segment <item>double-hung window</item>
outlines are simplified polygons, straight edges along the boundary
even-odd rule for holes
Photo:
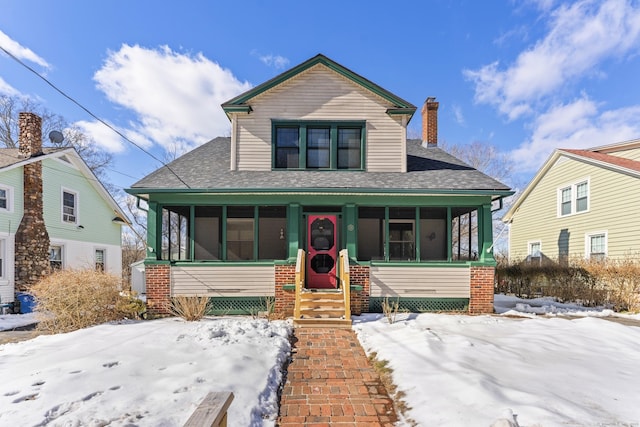
[[[344,170],[364,170],[363,150],[365,138],[365,121],[352,122],[314,121],[309,122],[287,121],[273,121],[273,169]]]
[[[75,192],[68,190],[62,190],[62,216],[63,222],[72,223],[77,223],[78,205],[78,196]]]
[[[95,252],[95,270],[99,272],[104,272],[105,270],[105,250],[103,249],[96,249]]]
[[[558,212],[559,216],[566,216],[588,211],[589,207],[589,180],[579,181],[579,182],[562,187],[558,189]]]
[[[597,232],[599,233],[586,234],[586,254],[588,259],[597,260],[599,261],[604,259],[607,254],[607,236],[605,232]]]
[[[528,258],[529,262],[535,262],[540,263],[541,261],[541,242],[539,241],[530,241],[532,242],[528,242]]]
[[[5,188],[0,188],[0,209],[7,210],[8,210],[8,192]]]

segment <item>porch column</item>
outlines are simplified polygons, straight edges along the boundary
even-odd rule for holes
[[[157,202],[151,201],[148,202],[147,221],[147,244],[146,259],[159,260],[159,251],[161,250],[157,237],[159,234],[158,219],[162,220],[161,212],[158,212],[159,207]]]
[[[492,250],[493,244],[492,219],[491,205],[489,204],[484,204],[478,211],[478,221],[479,227],[478,234],[479,248],[480,252],[478,260],[484,262],[493,263],[495,266],[495,261]]]
[[[357,237],[357,208],[355,204],[345,204],[345,219],[346,227],[345,246],[348,251],[350,259],[356,259]]]
[[[295,263],[297,256],[297,252],[299,247],[300,235],[300,227],[299,223],[300,219],[300,212],[301,208],[299,204],[290,204],[288,208],[287,226],[288,234],[288,257],[289,261]]]

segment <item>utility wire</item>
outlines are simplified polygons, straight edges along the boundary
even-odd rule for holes
[[[132,141],[118,130],[102,119],[93,113],[73,98],[57,87],[51,82],[28,65],[26,64],[2,46],[0,46],[0,49],[17,62],[37,76],[62,95],[83,110],[92,117],[110,129],[126,141],[133,145],[168,169],[178,180],[188,188],[191,188],[170,166],[139,145]]]

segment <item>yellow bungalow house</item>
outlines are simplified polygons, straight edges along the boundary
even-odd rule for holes
[[[147,299],[151,312],[165,313],[170,297],[181,295],[205,295],[211,298],[215,312],[238,313],[265,310],[265,297],[274,299],[277,311],[294,315],[298,322],[318,317],[348,322],[350,312],[380,311],[383,300],[388,297],[411,311],[442,310],[493,311],[492,203],[512,193],[507,186],[479,172],[437,147],[437,101],[429,97],[422,110],[423,140],[407,140],[407,126],[417,107],[320,54],[221,105],[231,122],[231,136],[215,138],[133,184],[127,191],[148,203],[148,251],[145,263]]]
[[[589,259],[622,256],[640,253],[640,222],[633,220],[640,210],[640,147],[640,140],[635,140],[583,150],[569,149],[556,149],[503,218],[503,222],[510,224],[509,249],[510,259],[515,261],[529,258],[536,261],[541,259],[562,260],[575,256]]]

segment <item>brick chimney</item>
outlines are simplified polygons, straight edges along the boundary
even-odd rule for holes
[[[23,166],[23,199],[24,213],[15,237],[15,283],[16,291],[24,291],[50,272],[49,253],[49,238],[43,216],[43,195],[42,162],[36,161]],[[19,115],[19,149],[21,157],[32,158],[42,154],[42,119],[35,114],[22,112]]]
[[[436,97],[428,97],[425,102],[421,110],[422,118],[422,142],[424,146],[437,145],[438,137],[437,124],[438,126],[437,113],[439,103],[435,101]]]

